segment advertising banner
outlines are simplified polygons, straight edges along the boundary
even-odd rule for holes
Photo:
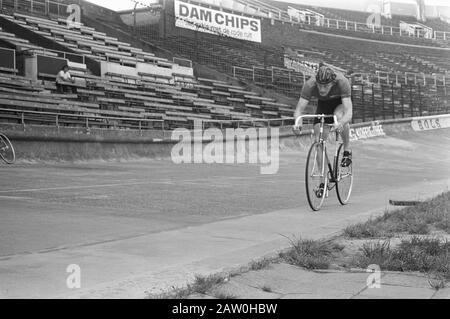
[[[261,43],[261,20],[233,14],[204,7],[176,0],[175,1],[175,8],[176,26],[182,28],[234,38],[254,42]]]
[[[284,66],[288,69],[294,70],[294,71],[311,75],[316,73],[319,67],[319,63],[310,61],[302,60],[298,58],[293,58],[288,56],[284,56]]]
[[[450,116],[448,115],[444,115],[442,116],[429,117],[417,118],[413,119],[412,123],[411,123],[413,130],[418,131],[436,130],[437,129],[450,128]]]

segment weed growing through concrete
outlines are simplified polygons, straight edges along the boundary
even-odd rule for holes
[[[450,280],[450,242],[441,240],[437,238],[432,238],[414,237],[409,240],[404,240],[395,248],[391,248],[390,241],[364,244],[360,253],[356,255],[352,265],[363,269],[372,264],[378,264],[382,270],[389,271],[415,271],[437,275],[448,281]]]
[[[409,207],[392,212],[385,212],[384,215],[366,222],[348,226],[344,231],[344,235],[348,238],[370,238],[391,237],[403,233],[414,235],[428,235],[433,230],[439,230],[450,234],[450,192],[446,192],[431,200],[422,203],[416,206]]]
[[[333,254],[341,251],[345,248],[331,241],[320,241],[296,239],[289,239],[292,247],[285,252],[280,253],[280,259],[289,264],[310,269],[328,269],[333,258]]]

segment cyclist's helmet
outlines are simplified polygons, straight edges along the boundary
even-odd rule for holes
[[[328,84],[332,82],[336,79],[336,73],[329,67],[324,64],[321,63],[318,71],[316,77],[316,82],[319,84]]]

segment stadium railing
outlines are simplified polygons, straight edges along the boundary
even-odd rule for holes
[[[44,56],[48,53],[56,53],[56,56],[69,60],[69,61],[84,64],[86,64],[86,60],[84,55],[68,52],[50,49],[45,48],[41,48],[40,51]],[[26,50],[21,51],[23,52],[30,52],[37,51],[34,49],[28,49]]]
[[[50,15],[58,17],[67,17],[67,9],[68,5],[60,2],[51,1],[47,0],[0,0],[0,11],[3,11],[5,9],[9,11],[26,11],[32,13],[47,15]]]
[[[87,129],[94,128],[121,129],[134,129],[138,130],[155,129],[154,124],[160,124],[156,129],[165,130],[164,121],[162,120],[144,119],[120,117],[112,117],[93,115],[72,114],[38,111],[0,108],[0,119],[16,120],[21,124],[25,126],[29,123],[34,122],[46,122],[56,127],[66,126],[67,127],[83,127]],[[153,124],[150,128],[148,124]],[[42,116],[47,116],[46,118],[42,118]]]
[[[253,66],[252,68],[246,68],[235,66],[233,66],[233,77],[262,83],[275,82],[276,78],[281,77],[291,83],[304,83],[312,75],[298,71],[276,67],[268,67],[266,68]],[[439,83],[444,86],[447,84],[447,79],[446,74],[431,74],[407,72],[400,73],[396,72],[389,72],[377,70],[374,74],[364,73],[358,73],[359,76],[362,76],[365,81],[379,85],[389,83],[395,83],[396,85],[407,84],[413,82],[414,85],[421,84],[426,85],[433,82],[436,87]]]

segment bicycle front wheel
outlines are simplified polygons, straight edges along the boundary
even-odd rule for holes
[[[335,171],[337,175],[336,191],[338,199],[341,205],[345,205],[349,202],[352,191],[353,183],[353,164],[348,167],[342,167],[341,164],[343,156],[344,150],[344,146],[345,145],[341,144],[338,151],[338,155],[337,160],[335,164]]]
[[[15,151],[10,141],[4,134],[0,134],[0,157],[8,164],[13,164],[15,161]]]
[[[326,196],[328,185],[328,166],[326,162],[326,158],[322,159],[322,163],[318,163],[318,159],[319,151],[323,156],[323,152],[319,145],[316,141],[311,147],[308,154],[306,166],[305,175],[306,190],[308,202],[310,206],[313,211],[318,211],[322,206],[324,202]]]

